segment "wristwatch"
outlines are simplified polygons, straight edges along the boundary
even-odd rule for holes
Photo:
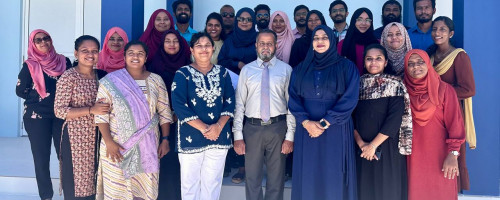
[[[449,152],[455,156],[459,156],[459,152],[457,151],[450,151],[452,152]]]
[[[327,120],[323,119],[321,119],[320,121],[320,125],[324,128],[322,129],[326,129],[329,128],[330,124]]]

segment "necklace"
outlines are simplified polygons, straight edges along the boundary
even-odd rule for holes
[[[445,53],[438,53],[436,50],[435,58],[437,59],[434,59],[438,62],[441,62],[445,57],[446,59],[447,54],[448,56],[450,52],[456,48],[453,47],[451,45]]]

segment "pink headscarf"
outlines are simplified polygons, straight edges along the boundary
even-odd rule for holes
[[[109,73],[125,67],[124,54],[124,47],[128,42],[128,37],[125,31],[122,29],[118,27],[112,27],[107,33],[104,40],[103,49],[99,54],[99,58],[97,66],[98,69],[100,69],[104,70]],[[124,46],[118,52],[112,51],[108,46],[108,42],[110,38],[114,33],[116,33],[121,37],[122,37],[124,42]]]
[[[286,26],[285,30],[284,31],[280,33],[276,33],[278,37],[277,40],[277,44],[276,57],[286,63],[289,63],[291,49],[293,44],[295,40],[295,37],[291,28],[290,22],[288,17],[285,12],[279,11],[275,11],[271,16],[269,26],[268,26],[272,31],[272,23],[274,19],[277,15],[280,15],[284,19]]]
[[[148,47],[149,51],[147,60],[150,61],[156,54],[156,53],[160,46],[163,47],[163,44],[164,38],[162,37],[164,32],[161,32],[156,29],[154,23],[157,16],[160,12],[162,12],[166,13],[170,21],[170,28],[167,30],[173,30],[174,28],[174,23],[173,19],[171,15],[167,10],[163,9],[159,9],[154,12],[153,13],[150,18],[147,26],[146,29],[139,39],[141,41],[145,43]]]
[[[31,32],[28,43],[28,57],[25,62],[27,65],[33,80],[34,85],[36,90],[42,99],[43,98],[47,97],[45,83],[43,72],[47,74],[47,75],[56,77],[61,75],[66,69],[66,56],[59,54],[57,54],[52,43],[48,53],[44,53],[40,52],[37,48],[34,42],[35,35],[39,33],[43,33],[50,37],[49,33],[41,29],[37,29]]]

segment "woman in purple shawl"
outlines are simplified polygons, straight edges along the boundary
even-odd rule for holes
[[[159,159],[170,152],[168,138],[172,117],[166,87],[160,76],[145,70],[144,64],[147,58],[148,52],[147,46],[143,43],[138,41],[132,41],[125,46],[125,54],[126,68],[118,70],[109,74],[100,81],[97,98],[97,102],[105,102],[111,105],[109,114],[95,116],[95,120],[102,134],[102,139],[100,149],[100,159],[98,171],[97,194],[97,199],[157,199],[158,193]],[[158,123],[162,129],[161,143],[158,127]]]

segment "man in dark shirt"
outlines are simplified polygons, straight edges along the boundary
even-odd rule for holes
[[[389,0],[384,3],[384,4],[382,8],[382,22],[383,26],[379,27],[380,28],[375,29],[374,34],[376,38],[380,40],[381,38],[382,33],[386,25],[390,23],[395,22],[402,23],[402,17],[401,13],[402,7],[401,5],[398,1],[394,0]],[[410,27],[406,27],[407,30]]]

